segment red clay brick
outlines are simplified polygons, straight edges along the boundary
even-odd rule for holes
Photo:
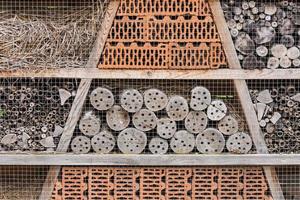
[[[266,192],[268,188],[267,189],[267,184],[264,176],[262,168],[258,167],[253,167],[249,168],[245,168],[244,171],[244,179],[243,177],[244,183],[243,198],[246,200],[254,199],[257,200],[266,200]]]
[[[199,0],[199,16],[209,16],[213,15],[211,13],[210,7],[207,0]]]
[[[89,200],[110,200],[114,198],[111,195],[111,191],[113,190],[114,186],[112,182],[111,183],[111,179],[113,176],[113,170],[112,168],[98,167],[89,167],[88,180],[88,188]]]
[[[51,199],[52,200],[63,200],[62,197],[62,195],[60,193],[62,189],[62,185],[61,182],[57,181],[54,186],[54,188],[52,192]]]

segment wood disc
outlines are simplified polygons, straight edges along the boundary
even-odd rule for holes
[[[225,135],[231,135],[237,132],[239,127],[238,126],[238,122],[233,116],[229,115],[227,116],[226,116],[221,120],[219,121],[218,126],[219,131],[223,133]]]
[[[182,97],[177,95],[178,96],[175,96],[171,97],[167,105],[166,110],[168,116],[172,119],[176,121],[179,121],[184,120],[187,115],[189,111],[189,107],[186,99]]]
[[[119,131],[123,130],[128,127],[128,126],[130,122],[130,117],[128,112],[124,110],[121,106],[117,105],[114,106],[106,112],[106,119],[108,127],[115,131]]]
[[[79,136],[75,137],[72,141],[71,146],[72,151],[77,154],[84,154],[89,152],[91,148],[91,143],[89,138],[85,136]]]
[[[101,87],[98,87],[91,92],[90,97],[90,102],[94,108],[101,111],[110,109],[114,104],[114,98],[113,93],[109,90],[105,88]]]
[[[134,114],[132,118],[133,125],[138,129],[142,131],[149,131],[155,128],[157,124],[157,118],[154,112],[147,109],[141,109],[141,110]]]
[[[161,137],[165,139],[169,139],[173,137],[173,136],[177,130],[177,126],[175,121],[169,118],[162,118],[158,120],[157,127],[157,134]]]
[[[156,154],[163,154],[167,153],[169,145],[168,146],[168,141],[164,139],[157,137],[153,138],[152,138],[149,144],[149,151],[150,149],[151,153]]]
[[[194,110],[199,111],[204,110],[210,105],[211,101],[211,94],[209,90],[207,88],[198,86],[198,87],[193,88],[191,92],[191,96],[190,107]]]
[[[79,124],[79,128],[82,133],[87,136],[93,136],[99,133],[101,127],[101,123],[100,119],[93,115],[92,114],[91,112],[87,112],[84,117],[80,120]]]
[[[145,148],[147,143],[147,137],[145,133],[141,131],[134,128],[128,128],[124,130],[118,135],[117,142],[117,144],[121,152],[125,153],[126,154],[138,154],[142,152]]]
[[[192,152],[194,148],[195,144],[195,139],[194,135],[184,130],[182,130],[175,133],[173,138],[171,139],[170,146],[173,151],[174,152],[178,154],[186,154]]]
[[[142,108],[143,104],[143,97],[139,91],[134,89],[128,89],[124,91],[121,96],[121,106],[127,111],[131,113],[134,113],[138,111]]]
[[[185,119],[185,127],[189,132],[194,133],[196,134],[201,132],[206,129],[206,127],[208,123],[208,119],[205,113],[201,111],[190,111],[186,118]]]
[[[212,128],[208,128],[198,135],[196,139],[196,144],[198,151],[205,154],[216,153],[221,153],[223,150],[225,146],[225,141],[224,137],[221,132],[216,129]]]
[[[227,141],[226,146],[228,151],[234,153],[238,153],[243,154],[247,153],[251,150],[252,146],[252,141],[251,137],[247,134],[242,132],[238,132],[230,136]]]
[[[208,118],[213,121],[217,121],[221,120],[225,116],[227,112],[227,108],[224,102],[220,100],[213,100],[209,106],[208,105],[207,114]]]
[[[156,89],[149,89],[144,92],[144,98],[145,106],[150,110],[154,112],[159,111],[165,108],[168,102],[168,98],[166,94],[160,90]]]
[[[102,131],[98,134],[94,136],[91,140],[91,145],[93,149],[96,153],[104,154],[108,153],[112,151],[115,145],[115,139],[111,132],[104,130],[106,131]]]

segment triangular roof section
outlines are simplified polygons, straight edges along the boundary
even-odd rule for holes
[[[204,0],[122,0],[106,43],[104,51],[100,63],[99,68],[112,69],[206,69],[226,67],[227,63],[220,39],[208,2]]]

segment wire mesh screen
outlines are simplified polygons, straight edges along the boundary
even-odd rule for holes
[[[300,166],[281,166],[283,167],[278,167],[276,168],[278,176],[280,180],[281,186],[286,200],[296,200],[300,198],[300,194],[299,190],[300,186]]]
[[[38,1],[32,0],[28,1],[18,0],[0,0],[0,69],[4,70],[27,69],[63,68],[72,67],[84,67],[87,61],[94,42],[106,8],[107,1],[103,0],[62,0],[42,0]]]
[[[300,15],[300,5],[298,1],[278,1],[264,0],[260,1],[222,0],[222,5],[225,17],[238,54],[239,59],[243,68],[248,69],[259,68],[257,69],[266,68],[274,69],[279,68],[299,68],[300,66]]]
[[[7,78],[5,79],[0,79],[0,119],[1,123],[0,128],[0,152],[16,151],[17,152],[29,151],[33,152],[38,151],[47,151],[49,152],[54,151],[58,143],[71,107],[77,88],[77,81],[70,79],[33,79],[21,78],[17,79],[13,78]]]
[[[147,154],[152,153],[156,154],[183,153],[219,153],[223,152],[246,153],[252,148],[252,142],[239,101],[232,81],[218,80],[219,81],[183,80],[108,80],[98,79],[93,82],[83,109],[81,118],[75,131],[70,150],[75,153],[86,153],[90,152],[105,153],[143,153]]]
[[[250,94],[257,113],[257,117],[262,130],[270,153],[300,153],[300,146],[299,117],[300,85],[298,80],[250,80],[248,83]]]

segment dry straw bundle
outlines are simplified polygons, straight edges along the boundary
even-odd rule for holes
[[[22,4],[16,4],[22,2],[21,0],[15,0],[16,7],[9,5],[5,8],[5,3],[2,2],[0,10],[0,70],[15,70],[19,69],[28,70],[38,70],[51,68],[84,67],[97,34],[98,29],[105,11],[107,0],[92,0],[69,2],[62,4],[63,1],[51,1],[51,6],[46,3],[36,5],[36,1],[32,1],[22,8]]]

